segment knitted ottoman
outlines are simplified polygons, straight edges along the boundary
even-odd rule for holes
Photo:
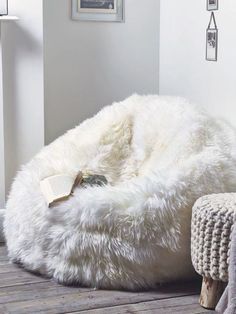
[[[200,304],[205,308],[214,309],[222,294],[228,280],[228,268],[230,245],[230,239],[236,215],[236,193],[226,193],[222,194],[214,194],[204,196],[197,200],[193,208],[192,215],[191,242],[191,250],[192,262],[195,269],[203,278],[200,300]]]

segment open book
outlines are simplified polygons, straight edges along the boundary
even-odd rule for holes
[[[60,174],[52,176],[46,178],[40,182],[40,187],[48,206],[50,206],[55,202],[63,200],[65,200],[72,194],[74,189],[76,186],[81,184],[83,177],[83,176],[82,172],[79,172],[77,176],[74,176],[66,174]]]

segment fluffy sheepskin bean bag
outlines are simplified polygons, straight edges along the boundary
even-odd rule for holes
[[[71,130],[46,147],[18,173],[12,187],[7,205],[5,224],[5,233],[10,258],[27,269],[55,279],[61,283],[102,288],[128,289],[153,288],[157,283],[193,277],[190,255],[190,230],[191,208],[196,199],[205,194],[221,192],[231,192],[236,190],[236,138],[235,131],[223,121],[215,120],[180,98],[134,95],[124,101],[104,108],[97,115]],[[80,170],[103,175],[108,179],[109,185],[77,188],[70,199],[52,208],[48,208],[39,186],[40,180],[51,175],[62,173],[76,174]]]

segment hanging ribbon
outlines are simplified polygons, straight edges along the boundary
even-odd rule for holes
[[[210,21],[208,25],[208,29],[207,27],[208,31],[210,29],[215,29],[217,30],[218,29],[217,26],[215,16],[213,11],[211,14],[211,16]],[[212,21],[214,25],[214,27],[213,28],[211,27]]]

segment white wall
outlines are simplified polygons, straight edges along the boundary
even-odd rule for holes
[[[3,70],[4,80],[4,124],[6,175],[6,190],[8,191],[11,181],[20,165],[28,161],[44,144],[44,101],[43,78],[43,31],[42,0],[11,0],[9,3],[9,14],[19,16],[19,21],[12,23],[3,24],[2,34],[3,40],[3,54],[4,66]]]
[[[26,163],[44,144],[44,137],[47,143],[88,117],[94,114],[103,106],[124,98],[135,92],[142,93],[158,93],[159,43],[159,0],[125,0],[126,22],[122,23],[79,22],[71,20],[71,0],[10,0],[9,5],[9,14],[19,16],[19,21],[5,25],[3,30],[4,86],[5,91],[4,100],[4,124],[6,188],[7,193],[15,175],[21,164]],[[2,187],[0,191],[0,203],[2,207],[4,189],[3,182],[0,182]]]
[[[142,93],[158,93],[159,29],[159,0],[125,0],[125,23],[108,23],[75,21],[71,20],[71,1],[65,0],[44,1],[44,44],[45,66],[45,128],[46,142],[48,143],[68,129],[76,125],[86,118],[94,114],[103,106],[124,98],[135,92]]]
[[[235,33],[236,27],[236,0],[228,0],[220,1],[220,10],[215,12],[219,31],[219,49],[218,62],[209,62],[205,61],[205,42],[206,30],[210,17],[210,13],[206,11],[206,0],[161,0],[160,37],[160,93],[164,94],[179,95],[187,97],[205,107],[213,114],[227,118],[236,125],[236,37]]]
[[[2,83],[2,51],[1,32],[1,22],[0,25],[0,209],[3,208],[5,201],[5,163],[4,144],[4,126],[3,107],[3,102]],[[1,217],[0,219],[0,242],[1,240]]]

